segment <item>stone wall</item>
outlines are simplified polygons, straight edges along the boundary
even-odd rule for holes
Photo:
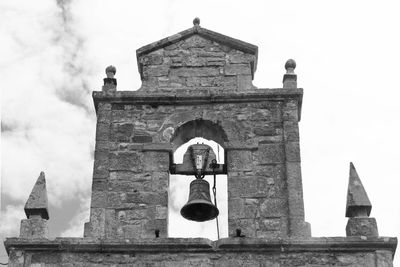
[[[141,75],[142,82],[142,86],[140,90],[155,91],[184,88],[193,90],[201,88],[208,88],[226,90],[248,90],[253,88],[251,81],[252,81],[255,67],[256,56],[210,40],[196,34],[170,45],[138,57],[139,70]]]
[[[116,92],[113,97],[109,94],[99,93],[108,99],[99,102],[97,108],[98,119],[90,223],[86,225],[85,236],[117,237],[121,238],[136,237],[154,237],[155,230],[159,230],[161,236],[167,236],[167,217],[169,168],[172,154],[177,147],[195,137],[201,137],[219,142],[227,152],[228,198],[229,207],[228,212],[229,235],[235,235],[237,227],[241,229],[243,234],[250,237],[281,237],[299,235],[310,236],[309,231],[303,232],[304,216],[300,171],[299,167],[300,153],[298,146],[298,124],[299,103],[298,96],[283,96],[281,91],[274,96],[271,91],[259,89],[247,100],[241,95],[229,100],[229,94],[222,95],[221,100],[216,103],[207,99],[200,103],[190,93],[183,92],[191,101],[176,101],[172,103],[162,104],[163,97],[169,99],[170,94],[158,95],[156,105],[147,96],[132,92],[137,97],[129,98],[129,92]],[[290,222],[289,217],[294,212],[294,220]],[[291,209],[290,200],[295,206]]]

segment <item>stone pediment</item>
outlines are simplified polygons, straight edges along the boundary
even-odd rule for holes
[[[254,88],[251,83],[257,66],[257,61],[258,47],[254,45],[223,35],[195,25],[193,27],[179,33],[142,47],[136,51],[139,72],[142,80],[142,90],[151,91],[157,91],[161,89],[185,89],[204,88],[208,89],[213,88],[240,91]]]

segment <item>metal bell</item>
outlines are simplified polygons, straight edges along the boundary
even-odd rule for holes
[[[195,179],[190,184],[190,188],[189,199],[187,203],[183,206],[180,212],[183,217],[189,220],[200,222],[211,220],[217,217],[219,213],[218,208],[211,202],[210,195],[210,188],[209,184],[206,180],[200,179]]]

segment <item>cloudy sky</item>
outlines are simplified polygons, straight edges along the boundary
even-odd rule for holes
[[[0,17],[1,137],[1,208],[0,237],[19,235],[19,221],[24,217],[23,206],[40,172],[45,170],[50,204],[50,230],[52,236],[82,236],[84,222],[88,221],[95,128],[95,115],[90,91],[100,90],[105,67],[111,64],[117,66],[118,90],[137,90],[140,86],[135,51],[140,47],[191,27],[193,18],[199,16],[203,27],[257,45],[259,49],[258,66],[253,83],[260,88],[281,88],[285,61],[293,57],[297,62],[298,86],[304,88],[302,119],[300,123],[302,168],[306,214],[306,220],[311,223],[313,236],[344,236],[346,221],[344,216],[349,167],[349,162],[353,161],[373,205],[371,216],[376,218],[381,236],[399,236],[400,232],[400,163],[400,86],[396,83],[400,70],[399,1],[231,1],[173,1],[138,1],[60,0],[24,1],[0,1]]]

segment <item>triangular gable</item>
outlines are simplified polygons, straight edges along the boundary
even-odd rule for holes
[[[174,44],[182,40],[184,40],[196,34],[206,39],[226,46],[240,51],[244,53],[254,55],[255,61],[251,62],[252,76],[255,73],[257,64],[258,47],[252,44],[230,37],[207,29],[203,28],[198,25],[194,25],[193,27],[168,37],[152,43],[142,47],[136,50],[138,66],[141,77],[143,77],[142,66],[139,60],[141,56],[148,54],[152,52]]]

